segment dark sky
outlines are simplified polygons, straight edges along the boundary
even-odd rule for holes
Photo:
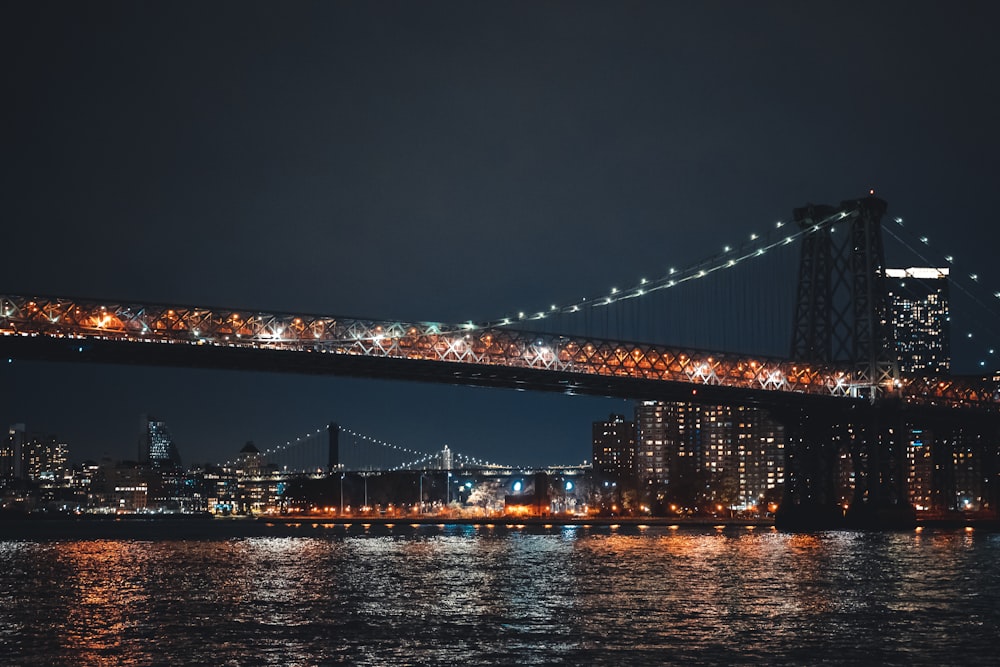
[[[872,186],[896,214],[976,273],[987,290],[1000,288],[995,264],[1000,42],[994,37],[1000,14],[994,2],[566,3],[539,2],[5,3],[0,31],[3,60],[3,183],[0,290],[434,321],[479,320],[575,299],[701,256],[789,215],[794,206],[860,197]],[[451,448],[507,463],[570,463],[589,458],[590,421],[631,406],[620,401],[338,378],[15,362],[0,369],[0,420],[58,433],[70,442],[73,458],[134,455],[139,413],[150,412],[169,423],[186,462],[228,458],[250,439],[265,447],[333,420],[415,449]]]

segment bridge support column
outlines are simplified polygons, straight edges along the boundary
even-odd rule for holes
[[[910,501],[907,483],[908,462],[906,453],[910,438],[910,429],[898,404],[883,402],[849,424],[853,436],[851,454],[854,475],[854,494],[846,515],[846,526],[857,528],[909,528],[916,524],[915,511]]]
[[[785,530],[823,530],[842,527],[844,520],[843,510],[838,501],[836,484],[839,454],[839,442],[835,435],[836,415],[823,411],[800,409],[772,415],[785,425],[786,440],[785,449],[785,483],[783,499],[776,517],[776,527]]]
[[[1000,430],[994,423],[987,431],[987,436],[984,440],[983,472],[984,486],[984,509],[990,511],[995,518],[1000,518]]]
[[[933,516],[960,518],[969,510],[981,515],[997,517],[1000,509],[1000,415],[989,413],[972,414],[942,411],[919,415],[917,424],[933,435],[930,439],[933,473],[930,480]]]

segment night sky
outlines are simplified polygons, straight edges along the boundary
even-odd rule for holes
[[[0,292],[50,294],[444,322],[481,320],[565,302],[689,262],[789,216],[793,207],[860,197],[872,187],[906,223],[978,276],[988,295],[999,289],[996,215],[1000,47],[997,3],[839,2],[822,3],[646,2],[6,3],[0,25],[3,72],[3,183]],[[590,457],[590,421],[632,409],[627,401],[340,378],[14,361],[0,368],[0,421],[58,434],[70,443],[72,457],[134,457],[141,412],[168,421],[185,463],[228,459],[249,439],[263,448],[334,421],[420,451],[443,446],[510,464],[577,463]]]

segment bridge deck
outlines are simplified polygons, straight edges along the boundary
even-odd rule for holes
[[[850,369],[752,356],[592,338],[527,332],[500,327],[403,322],[173,305],[142,304],[42,296],[0,295],[0,348],[8,357],[250,369],[405,379],[659,400],[738,401],[752,405],[786,405],[823,399],[863,403],[868,388],[855,385]],[[894,386],[878,388],[879,394],[925,405],[993,407],[1000,403],[994,382],[976,378],[909,378],[901,378]]]

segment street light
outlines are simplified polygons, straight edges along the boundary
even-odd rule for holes
[[[340,507],[339,512],[340,516],[343,516],[344,506],[344,493],[343,488],[344,480],[346,473],[342,472],[340,479]]]

